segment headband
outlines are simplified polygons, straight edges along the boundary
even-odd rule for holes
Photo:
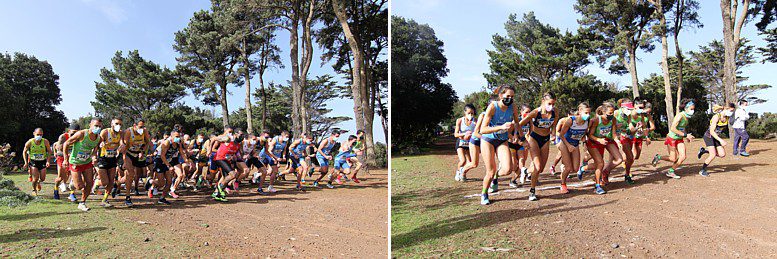
[[[685,107],[686,109],[691,106],[696,104],[692,101],[689,101],[686,105]]]

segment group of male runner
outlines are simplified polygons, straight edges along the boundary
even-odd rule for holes
[[[57,177],[54,182],[53,199],[60,199],[60,194],[69,193],[69,201],[78,202],[78,210],[88,211],[87,198],[92,194],[102,195],[100,204],[105,207],[113,207],[109,200],[123,192],[125,206],[133,206],[132,196],[140,196],[139,185],[144,185],[144,190],[149,198],[158,197],[157,204],[171,204],[166,197],[178,198],[182,189],[190,189],[194,192],[209,188],[213,189],[212,198],[217,201],[226,202],[228,194],[239,192],[241,181],[257,184],[257,192],[261,195],[277,192],[273,184],[283,180],[287,174],[296,175],[296,190],[304,191],[305,174],[310,178],[315,171],[321,174],[313,183],[312,187],[318,187],[321,180],[329,174],[327,187],[334,189],[333,180],[340,184],[344,181],[360,182],[356,176],[363,165],[356,156],[362,154],[361,130],[341,143],[338,139],[344,131],[337,129],[317,145],[312,135],[301,134],[300,138],[292,140],[287,130],[273,136],[268,131],[255,135],[226,125],[222,134],[215,135],[198,134],[192,139],[179,124],[159,140],[147,131],[145,121],[141,119],[135,121],[129,128],[123,129],[123,121],[118,118],[111,119],[109,128],[102,128],[103,120],[94,117],[86,130],[74,123],[53,144],[43,137],[43,128],[35,129],[32,137],[25,145],[23,155],[24,167],[28,169],[33,195],[38,195],[51,160],[55,158],[57,166]],[[266,193],[263,188],[268,174],[270,178]]]

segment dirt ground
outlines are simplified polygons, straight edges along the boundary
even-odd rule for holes
[[[662,142],[655,141],[644,149],[642,158],[635,163],[634,170],[636,184],[628,185],[623,180],[623,167],[614,170],[605,195],[596,195],[593,191],[592,174],[587,174],[581,182],[575,178],[568,181],[570,194],[560,194],[558,174],[553,177],[545,170],[541,175],[537,193],[540,201],[528,202],[528,185],[516,188],[509,188],[506,180],[500,181],[500,192],[490,195],[492,205],[479,206],[479,197],[484,169],[482,164],[468,174],[469,181],[463,183],[455,182],[453,178],[457,159],[451,145],[438,146],[433,152],[440,160],[447,161],[450,167],[439,170],[431,170],[429,177],[443,178],[451,187],[445,195],[431,196],[427,199],[444,198],[453,200],[423,201],[427,204],[441,204],[468,207],[477,205],[477,227],[491,228],[498,235],[504,235],[517,246],[497,256],[533,254],[531,240],[541,240],[544,246],[554,246],[553,251],[567,251],[560,254],[577,257],[702,257],[777,257],[777,227],[775,223],[777,208],[777,150],[773,149],[777,141],[752,140],[749,146],[751,157],[731,156],[730,143],[725,158],[715,160],[709,168],[711,177],[702,177],[698,173],[704,160],[697,159],[696,154],[703,141],[695,140],[690,145],[685,166],[676,172],[682,179],[671,179],[656,171],[664,172],[670,165],[662,161],[655,167],[649,164],[654,153],[667,154]],[[550,163],[558,151],[552,145]]]
[[[186,238],[201,250],[190,256],[211,255],[218,257],[252,257],[275,258],[279,257],[372,258],[386,257],[388,253],[388,221],[387,217],[388,203],[387,170],[372,169],[369,174],[360,173],[361,184],[349,183],[337,185],[335,189],[317,188],[308,185],[305,192],[295,191],[291,180],[275,186],[280,192],[262,197],[257,194],[254,186],[241,186],[241,193],[228,195],[229,202],[221,203],[211,200],[209,192],[190,193],[182,192],[179,199],[167,198],[172,202],[171,206],[152,205],[148,198],[134,197],[132,220],[142,221],[165,230],[177,232],[179,236]]]

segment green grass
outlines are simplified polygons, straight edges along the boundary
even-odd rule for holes
[[[155,230],[153,225],[139,223],[130,219],[137,211],[121,209],[104,209],[91,202],[92,211],[82,212],[77,209],[75,204],[63,200],[57,201],[49,197],[40,199],[28,205],[14,208],[0,207],[0,256],[16,258],[47,257],[74,257],[95,256],[100,258],[109,257],[180,257],[191,253],[192,245],[182,237],[175,237],[168,231]],[[17,186],[26,191],[30,189],[26,174],[15,174],[3,176],[13,180]],[[49,196],[53,188],[52,179],[47,179],[48,184],[44,185],[43,192]],[[148,236],[149,242],[144,241]]]

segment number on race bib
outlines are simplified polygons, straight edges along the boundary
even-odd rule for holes
[[[32,160],[43,160],[44,158],[44,154],[33,154],[32,156]]]
[[[89,159],[90,155],[89,153],[79,152],[76,156],[76,160],[84,161]]]

